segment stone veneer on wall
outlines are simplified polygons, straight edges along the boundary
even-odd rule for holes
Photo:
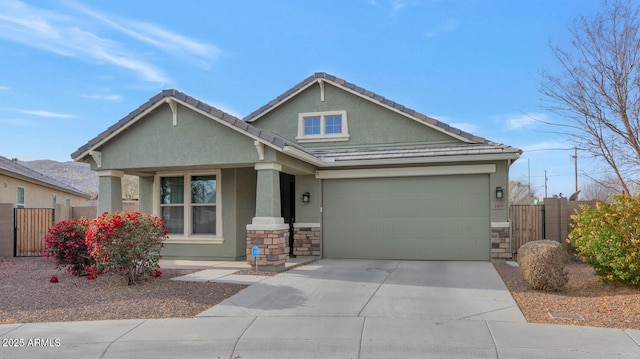
[[[294,233],[293,254],[303,256],[321,256],[321,240],[320,227],[294,227]]]
[[[510,237],[510,229],[508,226],[504,227],[503,226],[499,227],[498,226],[494,227],[492,226],[491,232],[492,252],[492,259],[510,259],[512,256],[511,252]]]
[[[281,230],[247,230],[247,248],[246,250],[248,263],[254,265],[256,260],[252,255],[252,249],[256,244],[259,248],[259,254],[257,258],[257,264],[264,267],[263,270],[279,270],[284,268],[284,264],[288,259],[288,245],[289,229]]]

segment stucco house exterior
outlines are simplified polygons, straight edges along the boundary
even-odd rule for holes
[[[87,201],[91,200],[91,196],[86,193],[57,180],[4,157],[0,156],[0,203],[7,204],[12,204],[13,208],[55,208],[56,204],[68,206],[84,206]]]
[[[99,175],[99,212],[121,210],[121,178],[125,173],[140,177],[139,205],[141,211],[162,216],[170,234],[163,253],[164,258],[206,260],[252,260],[251,248],[259,247],[258,265],[281,268],[289,254],[321,256],[327,258],[369,258],[423,260],[488,260],[509,255],[508,188],[508,167],[522,154],[519,149],[495,143],[462,131],[329,74],[315,73],[241,120],[176,90],[164,90],[73,153],[73,160],[88,162]]]

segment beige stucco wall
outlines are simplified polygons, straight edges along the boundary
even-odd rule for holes
[[[0,175],[0,203],[10,203],[17,207],[18,191],[18,187],[24,187],[25,202],[23,207],[28,208],[53,208],[53,203],[52,196],[56,194],[56,204],[66,205],[66,200],[68,197],[71,201],[70,206],[85,206],[89,199],[57,189],[34,183],[29,182],[4,175]]]

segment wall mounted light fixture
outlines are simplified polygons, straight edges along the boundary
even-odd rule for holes
[[[307,203],[310,201],[310,193],[308,192],[304,192],[302,195],[302,202]]]
[[[497,199],[502,199],[503,197],[503,188],[501,187],[496,187],[496,191],[495,194]]]

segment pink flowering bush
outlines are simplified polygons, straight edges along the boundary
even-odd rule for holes
[[[89,222],[88,218],[82,218],[75,220],[68,220],[59,222],[51,227],[45,237],[45,248],[41,254],[46,257],[55,257],[56,268],[64,268],[65,272],[69,271],[74,275],[78,276],[87,274],[87,269],[95,264],[95,262],[89,253],[85,240],[87,230]]]
[[[164,223],[159,217],[137,212],[116,212],[110,213],[106,212],[90,223],[86,235],[85,242],[89,250],[89,255],[95,259],[95,267],[90,269],[90,277],[94,277],[102,272],[111,270],[116,271],[126,277],[129,285],[134,284],[151,275],[157,276],[160,272],[158,264],[161,257],[160,253],[164,240],[168,238]]]

